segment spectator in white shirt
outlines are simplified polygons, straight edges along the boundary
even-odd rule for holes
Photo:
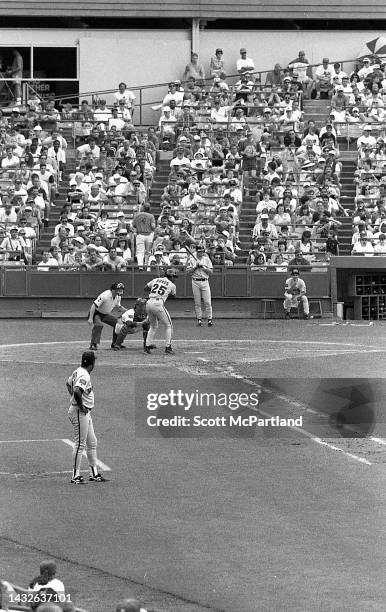
[[[241,48],[240,51],[240,58],[237,60],[236,65],[237,71],[239,74],[243,74],[246,72],[252,72],[255,70],[255,66],[254,62],[252,58],[247,57],[247,51],[245,48]]]
[[[368,238],[365,231],[361,231],[360,234],[359,241],[354,244],[352,250],[352,255],[356,255],[373,256],[374,254],[374,248],[371,242]]]
[[[134,104],[137,97],[131,91],[127,89],[126,83],[120,82],[118,87],[119,87],[118,91],[114,95],[114,101],[119,104],[120,100],[124,100],[126,106],[131,112],[131,118],[134,113]]]

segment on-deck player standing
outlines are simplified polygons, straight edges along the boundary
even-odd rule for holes
[[[121,308],[121,300],[124,290],[124,284],[120,282],[117,282],[112,284],[110,289],[103,292],[95,299],[90,309],[88,319],[88,323],[93,326],[91,335],[90,350],[97,350],[101,337],[104,322],[113,327],[113,335],[111,347],[113,348],[116,342],[117,337],[115,332],[115,328],[118,319],[110,313],[116,308]]]
[[[154,348],[154,339],[159,323],[165,325],[165,341],[166,345],[165,350],[165,354],[174,354],[171,346],[172,332],[173,331],[171,318],[165,306],[165,302],[169,296],[175,297],[176,293],[176,285],[170,280],[177,277],[176,273],[173,269],[169,268],[165,271],[165,276],[153,279],[145,286],[145,290],[150,292],[146,306],[146,310],[150,324],[150,328],[146,340],[144,351],[147,354],[151,354],[151,349]]]
[[[207,317],[209,327],[213,326],[212,316],[211,293],[209,281],[209,277],[213,271],[213,265],[203,246],[197,244],[195,257],[192,253],[187,262],[187,272],[192,274],[192,288],[195,306],[195,310],[198,326],[202,326],[202,307],[201,302],[203,302],[205,307],[205,313]]]
[[[86,351],[82,353],[81,362],[81,366],[76,369],[67,380],[66,385],[71,397],[71,401],[68,415],[74,430],[73,471],[71,483],[76,484],[85,484],[84,478],[80,474],[80,470],[83,451],[86,450],[87,457],[90,471],[89,481],[94,482],[104,482],[107,480],[98,472],[97,463],[97,439],[95,435],[91,414],[91,411],[94,407],[94,394],[90,374],[94,368],[96,356],[92,351]]]

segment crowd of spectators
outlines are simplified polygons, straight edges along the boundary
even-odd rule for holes
[[[374,123],[365,125],[362,135],[357,139],[357,168],[355,172],[356,194],[353,218],[352,255],[373,256],[386,256],[386,159],[384,126]]]
[[[364,226],[373,236],[384,216],[383,201],[384,135],[383,124],[385,80],[385,65],[366,58],[353,74],[345,74],[340,64],[324,59],[314,72],[303,51],[283,69],[278,63],[266,77],[264,86],[245,47],[235,65],[236,81],[228,78],[224,70],[223,50],[218,48],[211,59],[209,76],[195,53],[180,80],[171,81],[160,106],[158,127],[134,128],[135,95],[121,82],[110,107],[105,100],[83,101],[77,109],[67,102],[58,109],[54,99],[43,102],[32,93],[23,114],[16,106],[9,117],[0,112],[1,179],[0,258],[9,265],[38,264],[38,270],[124,270],[133,265],[150,270],[172,265],[183,270],[189,252],[202,243],[215,265],[231,266],[246,261],[253,270],[285,270],[288,265],[322,265],[339,252],[338,230],[348,213],[341,201],[341,168],[339,144],[343,134],[358,143],[357,197],[354,226],[361,229],[353,235],[353,245]],[[36,258],[35,251],[41,230],[47,224],[60,187],[68,192],[48,248]],[[330,114],[322,126],[303,119],[303,99],[318,97],[330,100]],[[158,152],[171,158],[169,180],[159,201],[155,201],[151,193]],[[68,146],[62,131],[71,124],[76,142],[76,170],[64,181]],[[240,239],[240,215],[244,198],[243,215],[255,211],[248,238]]]

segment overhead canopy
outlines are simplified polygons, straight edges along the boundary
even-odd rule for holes
[[[306,3],[302,0],[206,0],[165,0],[161,1],[149,0],[12,0],[0,0],[0,16],[44,17],[113,17],[138,18],[142,19],[165,18],[237,19],[297,19],[301,20],[318,19],[385,19],[385,0],[374,0],[370,3],[363,0],[352,0],[338,3],[334,0],[310,0]]]

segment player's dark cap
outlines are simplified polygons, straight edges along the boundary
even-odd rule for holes
[[[81,364],[82,367],[86,367],[92,365],[94,365],[96,357],[94,352],[92,351],[86,351],[82,353]]]
[[[172,268],[168,268],[165,273],[165,276],[169,278],[178,278],[178,275],[176,271]]]
[[[124,284],[121,282],[116,282],[111,285],[111,290],[114,290],[119,292],[123,292],[125,288]]]
[[[44,571],[48,571],[50,575],[54,575],[56,572],[57,566],[56,568],[56,563],[53,561],[44,561],[40,563],[40,571],[41,575]],[[83,360],[83,356],[82,354],[82,358]]]
[[[298,275],[298,276],[300,275],[299,270],[300,269],[294,268],[291,273],[291,275]]]
[[[204,251],[205,249],[206,248],[202,245],[197,245],[196,247],[196,251]]]
[[[138,600],[134,599],[125,599],[118,604],[115,612],[140,612],[141,610],[140,602]]]

